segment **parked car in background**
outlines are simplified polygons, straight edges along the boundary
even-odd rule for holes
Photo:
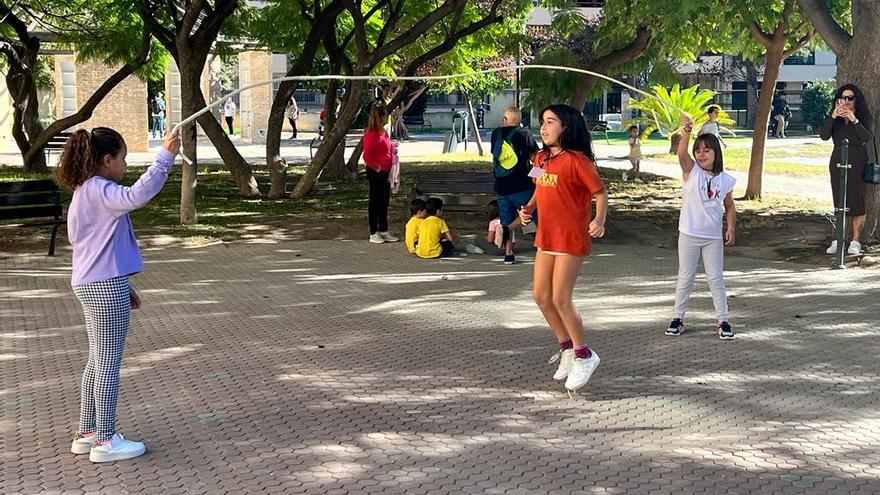
[[[600,114],[600,120],[607,122],[608,130],[614,132],[618,132],[622,131],[622,117],[620,113],[612,113],[608,114]]]

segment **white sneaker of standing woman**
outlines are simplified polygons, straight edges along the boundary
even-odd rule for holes
[[[826,254],[832,255],[836,253],[838,245],[837,240],[834,240],[826,250]]]
[[[145,446],[142,442],[138,442],[125,439],[121,434],[116,433],[107,444],[96,444],[90,449],[89,460],[96,463],[109,462],[130,459],[137,457],[145,453]]]
[[[852,240],[847,251],[848,254],[851,255],[857,256],[862,254],[862,251],[860,242],[854,240],[853,242]]]
[[[386,242],[384,238],[378,233],[373,233],[375,234],[371,234],[369,238],[369,242],[379,244],[384,243]]]
[[[399,240],[400,239],[392,235],[387,231],[383,231],[385,232],[378,232],[378,234],[384,241],[385,242],[398,242]]]

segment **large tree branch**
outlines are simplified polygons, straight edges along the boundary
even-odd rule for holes
[[[18,36],[22,43],[28,44],[30,39],[34,39],[29,32],[27,26],[22,19],[21,19],[7,6],[5,2],[0,1],[0,18],[2,18],[4,23],[12,27],[16,34]]]
[[[181,25],[177,31],[188,37],[191,35],[196,24],[199,20],[205,4],[205,0],[191,0],[187,2],[186,1],[184,15],[181,21]]]
[[[354,20],[354,37],[359,61],[358,66],[367,66],[372,67],[373,64],[366,65],[369,49],[365,29],[365,21],[361,9],[360,3],[353,0],[343,0],[344,5]]]
[[[428,14],[417,22],[408,30],[382,47],[376,50],[370,58],[370,66],[374,65],[389,56],[399,51],[406,46],[412,43],[426,32],[433,26],[445,18],[451,13],[466,6],[468,0],[446,0],[442,5]],[[493,1],[493,10],[495,5],[500,0]]]
[[[797,52],[809,43],[816,34],[815,30],[811,26],[805,35],[801,38],[790,48],[783,53],[783,57],[787,58],[791,56]]]
[[[753,21],[748,26],[750,32],[755,39],[765,47],[769,47],[773,42],[773,36],[763,31],[757,23]]]
[[[213,14],[204,19],[194,35],[194,46],[212,46],[218,35],[221,29],[223,24],[232,14],[238,6],[237,0],[216,0]]]
[[[177,49],[175,41],[175,34],[157,21],[155,14],[146,0],[141,0],[137,2],[137,10],[144,24],[152,34],[173,57],[177,58]],[[173,22],[177,23],[176,18]]]
[[[834,18],[825,0],[796,0],[804,13],[811,21],[814,28],[822,37],[836,55],[840,56],[847,51],[852,38]]]
[[[619,49],[613,51],[594,60],[589,66],[594,71],[600,72],[638,58],[646,51],[653,38],[653,33],[649,28],[644,25],[640,25],[637,30],[635,39],[629,44]]]

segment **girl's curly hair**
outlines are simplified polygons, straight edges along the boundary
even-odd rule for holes
[[[57,167],[54,172],[54,180],[59,185],[74,190],[90,178],[96,175],[102,158],[106,155],[116,156],[120,153],[125,145],[123,137],[115,130],[104,127],[96,127],[90,132],[83,129],[75,131],[68,139],[64,147]]]

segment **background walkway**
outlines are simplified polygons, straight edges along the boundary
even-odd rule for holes
[[[575,298],[587,322],[588,339],[603,361],[581,397],[570,401],[546,364],[555,344],[530,296],[531,265],[504,266],[486,256],[423,262],[403,255],[403,246],[334,241],[283,243],[259,241],[190,249],[146,250],[147,271],[133,279],[145,304],[135,315],[124,363],[119,412],[121,432],[147,443],[148,453],[139,459],[100,466],[68,451],[78,412],[78,386],[86,344],[81,311],[69,288],[69,254],[0,259],[0,493],[408,493],[618,493],[622,494],[757,493],[871,494],[880,486],[880,385],[877,380],[880,273],[857,270],[835,271],[730,257],[726,262],[737,341],[723,343],[714,333],[709,294],[701,277],[683,337],[664,337],[674,289],[675,252],[648,248],[600,244],[579,281]]]

